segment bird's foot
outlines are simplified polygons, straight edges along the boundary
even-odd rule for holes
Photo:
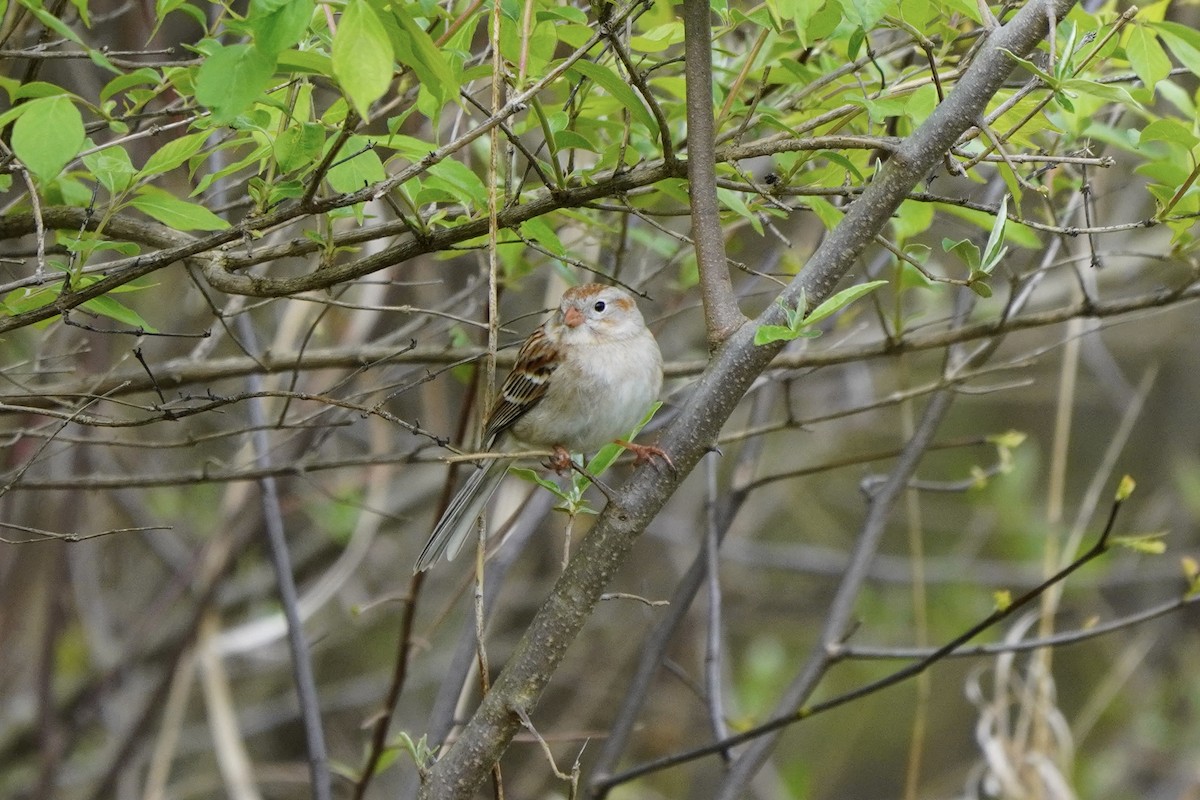
[[[555,445],[553,449],[553,453],[545,463],[546,466],[561,475],[569,472],[572,467],[572,460],[571,453],[564,447],[560,445]]]
[[[633,453],[635,458],[634,465],[639,466],[649,463],[654,463],[656,459],[660,459],[674,474],[676,469],[669,455],[662,449],[656,446],[642,445],[622,440],[616,440],[616,443]]]

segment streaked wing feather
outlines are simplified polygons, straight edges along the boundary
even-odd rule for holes
[[[559,363],[557,348],[547,339],[544,329],[538,328],[524,342],[519,352],[513,369],[504,381],[488,414],[485,435],[485,440],[489,446],[504,432],[540,401],[548,389],[550,377]]]

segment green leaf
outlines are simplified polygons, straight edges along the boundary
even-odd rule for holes
[[[459,80],[455,70],[447,59],[443,50],[437,46],[423,27],[415,22],[404,6],[393,2],[389,7],[400,29],[400,33],[395,42],[397,60],[411,68],[420,80],[423,88],[431,92],[443,104],[458,94]]]
[[[973,273],[967,287],[980,297],[986,299],[993,296],[993,292],[990,286],[983,280],[975,276],[986,277],[979,273]]]
[[[815,158],[823,158],[842,167],[854,176],[856,181],[865,183],[866,179],[854,163],[849,159],[836,151],[822,150],[815,154]]]
[[[560,256],[566,254],[566,248],[553,228],[541,216],[524,221],[520,227],[522,235],[535,241],[552,254]]]
[[[204,60],[196,76],[195,97],[197,101],[211,109],[214,122],[221,124],[228,123],[259,99],[272,80],[276,63],[274,57],[247,43],[219,48]]]
[[[356,111],[365,119],[369,119],[369,107],[386,92],[392,81],[393,67],[393,54],[392,45],[375,10],[364,0],[349,0],[339,22],[332,49],[332,65],[334,74]]]
[[[612,443],[602,448],[586,465],[587,471],[594,475],[602,475],[616,460],[625,451],[624,447],[616,443]],[[651,420],[664,403],[656,401],[647,412],[641,420],[626,437],[626,441],[632,441]],[[586,488],[588,481],[582,476],[576,474],[574,479],[581,489]]]
[[[86,140],[81,114],[68,95],[61,95],[30,100],[12,127],[11,145],[16,155],[31,173],[45,184],[55,178],[78,153]]]
[[[217,216],[201,205],[180,199],[168,192],[153,186],[148,186],[140,188],[137,195],[130,202],[131,206],[153,218],[177,230],[203,230],[207,231],[222,230],[230,227],[228,222]]]
[[[554,139],[557,150],[577,149],[597,153],[600,151],[601,147],[598,143],[588,139],[577,131],[573,130],[564,130],[554,133]]]
[[[41,6],[41,2],[23,2],[21,7],[31,13],[45,26],[63,38],[73,42],[87,49],[87,45],[71,27]]]
[[[125,192],[132,184],[137,171],[133,166],[130,157],[123,147],[117,144],[85,155],[83,161],[85,165],[113,197]]]
[[[660,52],[672,46],[683,42],[683,26],[681,21],[671,21],[656,26],[639,35],[630,37],[629,46],[638,53]]]
[[[948,214],[967,220],[982,230],[991,231],[995,223],[995,216],[989,212],[966,208],[955,204],[938,204],[938,208]],[[1009,218],[1005,230],[1007,244],[1036,249],[1042,246],[1037,232],[1030,228]]]
[[[55,84],[43,81],[31,81],[20,85],[12,94],[13,101],[43,97],[51,97],[65,94],[63,88]]]
[[[1136,21],[1126,44],[1126,54],[1134,71],[1145,86],[1152,89],[1170,73],[1171,63],[1154,33]]]
[[[119,93],[135,86],[156,86],[162,81],[162,76],[155,70],[148,68],[143,68],[129,73],[116,76],[106,84],[99,94],[100,103],[104,103]]]
[[[781,341],[791,341],[798,337],[796,333],[786,326],[770,325],[762,325],[755,331],[754,345],[760,346],[774,342]]]
[[[972,243],[969,239],[965,239],[954,241],[948,238],[943,238],[942,243],[943,250],[948,253],[952,253],[958,256],[968,267],[971,272],[977,270],[980,263],[980,254],[977,246]]]
[[[339,193],[350,193],[360,190],[366,186],[383,180],[386,176],[382,162],[366,137],[356,135],[349,138],[340,152],[341,154],[327,173],[326,179],[332,189]]]
[[[1096,97],[1109,102],[1123,104],[1135,108],[1141,108],[1141,104],[1123,87],[1110,84],[1105,84],[1090,80],[1073,78],[1065,80],[1061,84],[1062,90]]]
[[[762,223],[757,213],[749,207],[743,198],[742,193],[721,187],[717,189],[718,200],[722,207],[745,219],[758,234],[762,236],[763,230]]]
[[[1166,545],[1163,539],[1166,535],[1166,531],[1142,535],[1114,536],[1109,539],[1109,543],[1140,553],[1154,555],[1159,555],[1165,552]]]
[[[871,30],[876,24],[887,13],[890,3],[886,0],[839,0],[845,19],[866,31]]]
[[[609,68],[591,61],[581,60],[572,65],[570,72],[576,72],[592,81],[602,88],[629,110],[632,116],[649,130],[652,134],[657,136],[659,132],[658,127],[650,112],[625,79],[621,78]]]
[[[1004,48],[1000,48],[1002,52],[1015,62],[1023,67],[1032,74],[1040,79],[1050,87],[1056,87],[1058,82],[1055,78],[1031,61],[1023,58]]]
[[[845,213],[836,207],[826,199],[820,197],[815,196],[807,198],[805,202],[822,223],[826,230],[833,230],[841,221]]]
[[[306,31],[314,9],[314,0],[251,0],[247,20],[247,24],[253,33],[257,47],[265,53],[276,54],[291,47],[300,41]]]
[[[277,65],[280,70],[296,73],[320,75],[331,77],[333,73],[331,59],[326,55],[313,51],[307,51],[285,50],[279,54]]]
[[[1157,141],[1180,145],[1189,150],[1200,143],[1200,138],[1189,129],[1173,118],[1164,118],[1155,121],[1146,126],[1140,133],[1139,144],[1153,141]]]
[[[802,293],[795,308],[789,307],[781,297],[776,303],[783,311],[787,319],[788,326],[770,325],[762,325],[755,332],[755,344],[759,346],[773,342],[793,340],[799,338],[815,338],[822,332],[814,326],[887,282],[882,280],[878,280],[852,286],[833,295],[806,314],[807,301]]]
[[[139,173],[139,176],[146,177],[162,174],[178,167],[185,163],[203,147],[211,135],[209,131],[204,131],[183,136],[168,142],[152,153]]]
[[[1163,21],[1152,25],[1166,45],[1180,62],[1195,75],[1200,75],[1200,33],[1186,26],[1176,23]]]
[[[325,141],[325,132],[323,127],[315,123],[302,123],[304,124],[290,126],[281,133],[274,143],[275,160],[286,173],[313,164],[320,155]]]
[[[901,244],[912,238],[925,232],[932,225],[934,217],[933,204],[911,200],[904,200],[892,218],[891,223],[897,242]]]
[[[47,306],[58,296],[61,283],[54,283],[36,287],[26,287],[13,290],[4,296],[0,304],[9,315],[16,315]],[[51,266],[59,266],[52,262]]]
[[[986,275],[990,275],[1008,250],[1004,245],[1004,238],[1008,215],[1008,199],[1006,195],[1002,200],[993,226],[990,233],[982,255],[979,270]]]
[[[1002,612],[1007,610],[1011,607],[1012,601],[1011,591],[1007,590],[997,590],[993,592],[993,599],[995,609]]]
[[[838,292],[827,299],[805,316],[804,323],[806,327],[811,327],[826,319],[865,295],[888,283],[884,280],[876,280],[852,286]]]
[[[137,312],[121,303],[109,295],[103,295],[87,301],[81,304],[82,308],[97,314],[108,317],[130,326],[152,333],[158,333],[157,329],[150,325]]]
[[[523,480],[534,483],[550,491],[557,496],[565,500],[567,496],[559,486],[555,482],[543,477],[534,469],[523,467],[510,467],[509,473]]]
[[[487,204],[487,188],[476,173],[460,161],[447,158],[430,167],[426,180],[426,186],[442,188],[456,198],[456,201],[468,206],[473,205],[482,206]]]
[[[1115,500],[1118,502],[1124,502],[1132,494],[1136,487],[1136,481],[1129,475],[1127,474],[1122,476],[1115,494]]]

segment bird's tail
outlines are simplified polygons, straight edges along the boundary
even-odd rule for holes
[[[474,524],[503,479],[513,459],[492,459],[485,467],[474,470],[466,482],[455,495],[439,520],[414,566],[414,572],[425,571],[444,554],[449,561],[456,556],[474,529]]]

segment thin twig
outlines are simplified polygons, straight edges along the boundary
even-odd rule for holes
[[[294,581],[277,485],[274,477],[265,476],[259,480],[265,531],[287,627],[294,679],[302,717],[309,762],[310,782],[314,800],[331,800],[330,772],[318,697],[309,650],[298,608],[298,595]],[[266,412],[261,398],[250,401],[249,412],[251,423],[257,427],[250,435],[256,466],[262,469],[270,467],[270,444],[264,427],[267,423]],[[252,347],[256,336],[251,320],[242,314],[237,321],[241,338]],[[247,380],[252,391],[260,390],[262,381],[258,376],[250,375]]]

